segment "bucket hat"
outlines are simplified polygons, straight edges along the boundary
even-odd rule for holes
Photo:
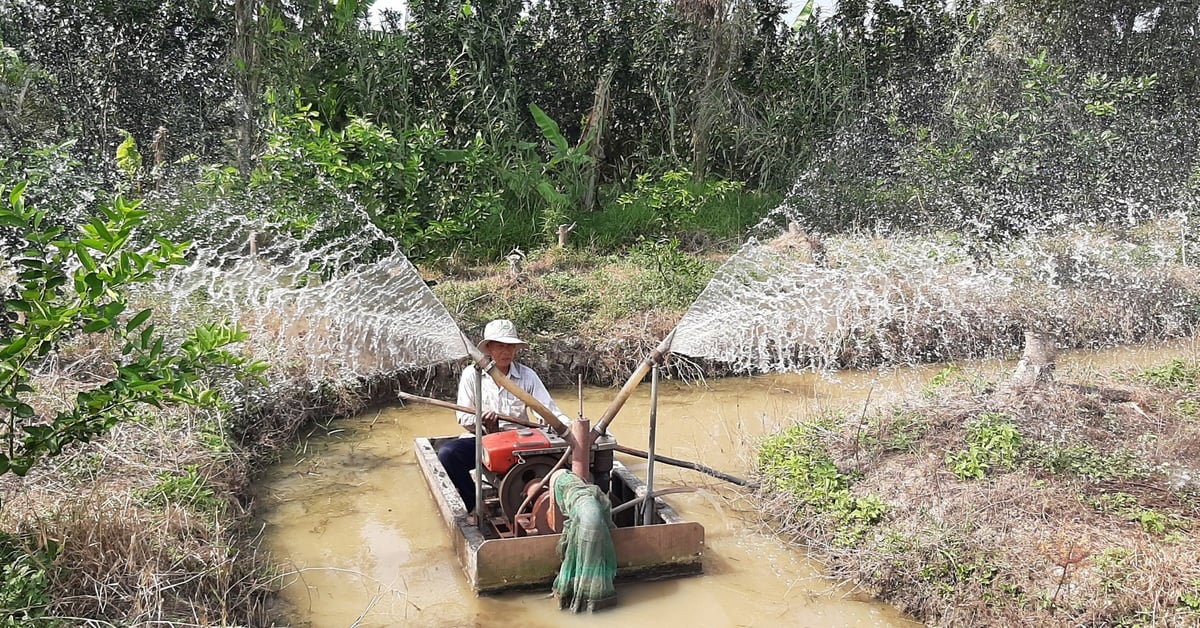
[[[483,340],[478,344],[478,348],[483,352],[485,345],[489,342],[497,342],[507,344],[515,344],[523,347],[528,345],[518,337],[515,325],[510,320],[504,319],[497,319],[488,323],[485,328]]]

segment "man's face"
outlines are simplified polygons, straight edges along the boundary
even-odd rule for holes
[[[494,342],[487,343],[488,353],[502,371],[507,373],[509,367],[512,363],[519,348],[519,345]]]

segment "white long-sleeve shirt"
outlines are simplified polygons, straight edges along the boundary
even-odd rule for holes
[[[457,401],[460,406],[481,407],[483,412],[493,411],[499,414],[513,416],[527,420],[531,420],[526,404],[510,392],[499,386],[489,374],[483,372],[482,392],[483,398],[481,406],[476,406],[475,399],[476,379],[479,373],[473,364],[468,364],[462,372],[458,388]],[[570,424],[570,420],[558,407],[535,371],[519,363],[512,362],[507,377],[553,412],[565,424]],[[474,413],[456,412],[457,420],[464,428],[473,426],[476,418]],[[510,429],[516,425],[501,420],[499,429]]]

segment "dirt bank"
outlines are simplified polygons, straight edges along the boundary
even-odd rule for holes
[[[861,583],[866,590],[933,625],[1200,626],[1200,366],[1194,361],[1177,361],[1144,372],[1065,377],[1034,387],[1015,387],[968,372],[949,371],[921,395],[860,416],[831,415],[796,427],[767,441],[759,454],[765,507],[774,525],[828,560],[830,576]]]

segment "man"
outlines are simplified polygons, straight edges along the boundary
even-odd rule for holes
[[[516,352],[528,345],[518,337],[514,324],[510,320],[498,319],[490,322],[486,325],[483,339],[477,347],[494,361],[497,369],[523,390],[529,393],[567,425],[570,421],[559,409],[536,373],[527,366],[515,362]],[[487,373],[483,373],[482,398],[478,406],[475,397],[478,372],[474,364],[468,364],[461,374],[456,402],[461,406],[478,407],[483,411],[483,433],[488,433],[519,427],[515,424],[501,420],[500,416],[511,416],[531,420],[525,403],[500,385]],[[443,445],[438,452],[438,458],[462,498],[468,512],[475,509],[475,485],[470,473],[475,467],[475,413],[456,412],[457,420],[468,433]]]

